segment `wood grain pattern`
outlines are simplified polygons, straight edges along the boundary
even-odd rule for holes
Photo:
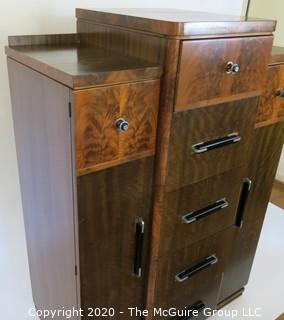
[[[276,66],[270,66],[268,70],[266,89],[260,100],[258,113],[256,121],[256,126],[259,127],[278,122],[284,121],[284,99],[276,95],[278,90],[284,90],[284,65],[280,65]]]
[[[37,38],[36,36],[13,37],[12,43],[31,43],[26,45],[19,45],[6,47],[6,54],[11,58],[73,89],[92,87],[104,84],[124,83],[141,80],[158,78],[161,74],[161,68],[159,65],[129,56],[117,54],[105,48],[85,46],[80,44],[80,38],[78,35],[74,43],[70,43],[73,37],[67,34],[66,38],[62,35],[54,35],[54,37],[47,36],[42,35]]]
[[[273,37],[250,37],[248,38],[217,39],[211,40],[187,41],[182,42],[181,54],[175,111],[183,110],[216,103],[215,99],[221,99],[225,100],[231,97],[246,93],[253,93],[258,96],[264,88],[265,84],[267,67],[271,51]],[[226,66],[229,61],[240,64],[240,72],[234,75],[226,73]]]
[[[223,300],[246,285],[248,281],[263,222],[270,196],[284,140],[284,123],[277,124],[261,128],[255,130],[253,145],[251,151],[251,159],[247,171],[247,175],[252,181],[252,187],[245,212],[243,228],[241,229],[235,228],[235,242],[229,251],[230,252],[225,269],[219,301]]]
[[[76,11],[76,18],[81,19],[88,20],[103,24],[115,25],[126,28],[159,34],[167,36],[198,36],[211,35],[218,36],[226,34],[239,34],[254,33],[258,34],[265,33],[272,33],[275,29],[276,21],[270,20],[251,19],[246,20],[242,17],[190,11],[174,9],[150,8],[152,9],[125,9],[105,9],[98,11],[78,8]]]
[[[41,310],[47,309],[51,310],[63,308],[67,309],[78,308],[75,268],[76,263],[74,237],[73,185],[72,180],[71,145],[70,120],[68,113],[69,89],[31,70],[12,60],[8,59],[8,64],[12,102],[15,133],[25,227],[33,297],[36,307]],[[75,320],[78,317],[71,317]]]
[[[169,149],[169,155],[167,173],[167,183],[166,187],[167,191],[175,190],[183,187],[189,184],[194,183],[237,167],[248,161],[247,155],[251,147],[251,136],[253,132],[257,108],[258,98],[251,98],[246,100],[239,100],[214,106],[212,106],[175,113],[173,119]],[[209,141],[213,139],[223,137],[237,131],[242,138],[239,142],[202,153],[192,153],[192,145],[200,142]]]
[[[85,175],[78,178],[78,203],[81,282],[82,306],[85,310],[89,307],[114,307],[118,311],[126,311],[130,307],[145,308],[145,287],[147,275],[149,248],[152,195],[153,156],[145,159],[139,160],[91,174]],[[137,217],[142,217],[145,222],[145,239],[143,257],[142,277],[138,278],[132,275],[132,269],[134,258],[134,222]],[[118,314],[112,319],[129,319],[128,312],[124,315]]]
[[[241,167],[196,183],[166,194],[165,199],[165,207],[161,224],[160,247],[160,256],[174,252],[206,238],[230,226],[234,225],[239,196],[245,174],[243,166]],[[182,223],[182,216],[193,211],[204,208],[223,198],[229,203],[228,207],[217,211],[204,218],[188,224]]]
[[[81,40],[77,33],[69,33],[67,34],[52,34],[30,35],[8,36],[8,43],[10,47],[25,46],[29,46],[50,45],[69,45],[80,44]]]
[[[217,304],[218,293],[221,282],[223,269],[227,258],[228,251],[234,241],[233,233],[231,232],[233,227],[225,230],[181,250],[176,250],[169,255],[162,258],[159,262],[157,277],[156,293],[155,298],[155,305],[167,308],[171,307],[182,308],[187,307],[199,300],[203,300],[210,308],[215,308]],[[195,265],[212,254],[216,255],[218,262],[197,273],[185,281],[180,283],[175,280],[175,275],[184,270]]]
[[[152,34],[145,34],[138,30],[124,29],[114,25],[106,25],[98,24],[92,21],[87,21],[79,19],[77,21],[77,31],[80,36],[82,45],[87,46],[95,46],[105,48],[123,55],[134,57],[159,65],[163,65],[165,58],[166,39],[158,35]]]
[[[147,288],[146,307],[148,310],[152,310],[154,305],[156,279],[158,268],[157,261],[159,254],[159,248],[161,220],[163,211],[165,192],[166,174],[167,170],[168,152],[170,134],[170,130],[173,113],[176,77],[179,55],[180,42],[175,40],[168,40],[167,44],[164,75],[162,80],[161,89],[160,112],[159,114],[158,125],[157,146],[155,160],[154,186],[153,207],[152,215],[151,246],[149,264],[149,274]],[[154,320],[153,316],[148,316],[147,320]]]
[[[76,91],[74,94],[76,130],[76,153],[77,171],[79,175],[88,172],[92,172],[104,167],[116,165],[123,162],[136,159],[146,155],[153,155],[155,151],[157,121],[159,102],[159,81],[149,81],[140,83],[98,88],[89,90]],[[115,121],[120,118],[123,118],[129,122],[129,129],[124,132],[119,132],[115,126]]]

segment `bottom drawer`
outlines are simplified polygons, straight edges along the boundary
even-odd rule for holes
[[[202,309],[206,308],[215,309],[217,304],[224,267],[229,248],[231,248],[231,244],[234,239],[233,227],[231,227],[199,242],[178,251],[171,255],[165,256],[158,261],[158,271],[155,296],[155,310],[159,309],[166,310],[173,308],[181,310],[185,308],[193,308],[197,305]],[[199,317],[195,316],[192,318],[201,319],[205,318],[203,310],[200,311]],[[177,315],[176,319],[184,319],[182,316],[180,318]],[[157,313],[155,319],[160,317]],[[173,316],[168,318],[175,319]]]

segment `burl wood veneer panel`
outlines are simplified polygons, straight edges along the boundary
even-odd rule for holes
[[[267,67],[269,61],[273,38],[269,36],[267,37],[255,37],[205,40],[185,41],[182,42],[181,55],[175,111],[217,103],[234,98],[244,98],[245,96],[258,95],[264,90],[266,77]],[[239,72],[235,74],[227,74],[226,67],[228,62],[238,63],[239,67]]]
[[[159,80],[155,80],[145,82],[99,88],[74,92],[75,116],[75,129],[77,173],[82,174],[98,170],[143,157],[153,155],[155,151],[157,122],[159,102]],[[125,119],[129,124],[129,129],[124,132],[119,132],[116,127],[116,121],[121,118]]]

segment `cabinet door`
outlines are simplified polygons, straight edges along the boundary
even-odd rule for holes
[[[253,148],[252,147],[251,165],[248,169],[248,176],[252,182],[250,194],[248,198],[246,208],[243,214],[243,221],[242,228],[235,228],[235,240],[228,252],[228,258],[226,264],[219,301],[221,302],[241,289],[247,284],[260,234],[270,196],[279,159],[283,143],[284,135],[284,124],[280,123],[276,125],[260,128],[255,130]]]
[[[80,176],[78,180],[78,198],[80,269],[82,306],[85,310],[97,307],[114,308],[116,313],[114,319],[129,319],[128,308],[133,307],[144,308],[144,301],[148,245],[150,229],[149,222],[151,205],[153,158],[149,157],[144,159],[131,162],[91,174]],[[142,221],[144,222],[144,226],[138,224]],[[141,260],[141,269],[138,268]]]

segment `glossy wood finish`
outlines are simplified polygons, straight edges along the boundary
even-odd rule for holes
[[[159,103],[159,81],[149,81],[131,84],[85,90],[81,90],[74,93],[75,114],[76,148],[76,153],[77,173],[80,175],[123,163],[131,160],[155,154],[157,120]],[[128,130],[124,132],[120,132],[116,127],[116,121],[121,118],[125,119],[129,124]]]
[[[131,56],[150,62],[154,64],[163,65],[165,58],[167,40],[159,35],[146,34],[138,30],[124,29],[114,25],[105,25],[94,23],[96,22],[78,19],[77,24],[77,31],[80,36],[82,45],[87,46],[98,46],[118,53],[122,55]]]
[[[47,80],[62,88],[57,82],[64,84],[63,96],[72,87],[67,102],[71,101],[71,115],[63,98],[59,107],[56,97],[46,98],[44,106],[56,100],[50,110],[62,120],[63,109],[72,120],[69,124],[70,141],[58,151],[60,168],[64,165],[62,172],[57,172],[58,188],[67,182],[76,186],[70,201],[62,210],[72,216],[74,210],[72,241],[68,232],[61,245],[74,241],[67,254],[77,259],[77,280],[72,262],[58,273],[66,272],[62,278],[69,276],[73,267],[72,278],[65,287],[67,298],[75,292],[71,287],[75,284],[78,295],[76,302],[79,307],[114,307],[118,312],[134,306],[151,310],[156,305],[167,307],[188,307],[202,298],[212,307],[235,296],[246,283],[262,223],[273,167],[266,168],[270,160],[274,165],[280,142],[270,144],[274,138],[279,140],[283,131],[275,124],[269,134],[259,134],[252,145],[258,97],[263,88],[271,45],[271,33],[276,25],[274,21],[243,21],[243,19],[209,14],[162,10],[125,10],[113,14],[78,9],[77,34],[12,37],[6,51],[12,58],[39,72],[55,81]],[[233,226],[243,176],[256,177],[259,173],[260,177],[251,199],[263,198],[247,207],[243,229]],[[179,226],[181,215],[209,204],[225,195],[230,203],[228,208],[190,226],[190,232]],[[133,276],[134,250],[135,245],[134,222],[139,216],[144,219],[146,228],[141,279]],[[191,154],[192,144],[221,137],[238,131],[243,139],[238,143],[198,155]],[[195,265],[210,254],[217,254],[219,262],[195,275],[187,281],[178,284],[174,279],[176,273]],[[124,133],[114,132],[114,122],[119,116],[130,117],[130,129]],[[229,58],[240,64],[241,72],[235,76],[222,74]],[[50,186],[45,201],[64,195],[57,187]],[[63,179],[72,159],[71,175],[75,176],[75,165],[77,159],[77,180]],[[68,161],[59,157],[67,148],[71,149]],[[163,70],[158,115],[159,78]],[[123,315],[117,313],[114,319],[129,319],[128,312]],[[36,177],[48,179],[48,168]],[[64,293],[58,289],[54,295],[63,299]],[[257,147],[256,161],[249,156]],[[36,133],[42,129],[37,127],[31,138],[37,139]],[[54,144],[63,143],[64,133]],[[46,153],[53,151],[48,140]],[[49,97],[48,93],[40,91],[39,96]],[[183,94],[184,103],[180,103],[179,91]],[[50,275],[53,270],[57,260],[48,271]],[[64,307],[69,303],[58,299]],[[49,197],[50,190],[57,191]],[[146,320],[157,319],[151,315]],[[156,119],[158,124],[156,141]],[[28,119],[34,119],[32,112]],[[191,110],[181,111],[190,106]],[[59,131],[54,130],[52,137]],[[178,92],[177,105],[175,98]],[[64,124],[60,130],[66,129]]]
[[[270,66],[268,70],[266,89],[264,93],[261,97],[259,104],[259,109],[256,122],[256,126],[259,127],[267,125],[278,122],[284,121],[284,97],[278,96],[277,97],[277,93],[280,89],[284,91],[284,65]]]
[[[229,251],[231,252],[228,258],[225,270],[219,302],[223,300],[246,285],[248,281],[258,241],[271,192],[277,167],[281,152],[284,140],[284,123],[277,124],[257,129],[255,131],[253,146],[251,150],[251,158],[248,169],[247,175],[252,181],[252,188],[245,213],[243,229],[235,229],[235,242]]]
[[[237,167],[248,162],[248,154],[251,148],[251,136],[253,132],[257,108],[258,98],[251,98],[244,100],[239,100],[218,105],[176,113],[174,114],[169,147],[169,155],[167,173],[167,183],[166,187],[167,191],[175,190],[207,178]],[[234,132],[238,132],[241,137],[241,141],[206,152],[200,153],[193,153],[192,149],[192,145],[213,139],[223,137]]]
[[[244,168],[241,167],[196,183],[166,194],[165,199],[165,206],[161,224],[160,255],[169,254],[206,238],[230,226],[234,225],[240,192],[245,174]],[[228,207],[216,211],[207,216],[189,224],[182,223],[182,216],[188,213],[205,207],[212,204],[218,200],[225,199],[228,203]]]
[[[6,47],[6,54],[11,58],[30,67],[31,68],[73,89],[91,87],[104,84],[124,83],[146,79],[151,79],[158,78],[161,74],[161,68],[149,62],[132,57],[119,55],[105,48],[93,47],[87,47],[80,44],[80,38],[78,35],[73,44],[71,40],[76,36],[66,35],[66,40],[64,35],[54,35],[54,37],[42,36],[38,39],[32,35],[29,39],[25,35],[23,39],[14,37],[11,43],[31,43],[24,45],[19,45]]]
[[[242,98],[253,95],[259,95],[265,87],[266,72],[271,50],[273,37],[250,37],[246,38],[240,38],[222,39],[191,41],[182,41],[176,103],[175,109],[176,111],[219,103],[231,99]],[[240,70],[237,74],[228,74],[226,71],[226,66],[228,62],[238,63]]]
[[[176,40],[168,40],[165,59],[165,68],[161,86],[160,110],[158,122],[158,126],[157,145],[155,161],[154,184],[154,189],[152,213],[151,243],[149,265],[149,273],[147,287],[146,308],[149,310],[153,310],[154,305],[155,293],[156,279],[158,268],[159,246],[161,222],[164,206],[165,189],[168,155],[168,151],[170,135],[170,129],[172,120],[174,104],[175,89],[179,54],[180,42]],[[146,320],[154,320],[153,316],[150,315]]]
[[[143,9],[139,8],[135,9],[105,9],[98,11],[78,8],[76,11],[76,18],[103,24],[114,25],[125,28],[147,32],[160,34],[166,36],[211,36],[209,35],[219,36],[227,34],[237,34],[241,35],[253,33],[257,34],[266,33],[270,33],[275,30],[276,22],[272,20],[262,20],[254,19],[246,20],[242,17],[190,11],[174,9],[157,9],[153,8],[149,9]]]
[[[137,306],[139,308],[145,308],[145,288],[147,277],[148,255],[149,249],[152,195],[153,156],[142,160],[135,161],[98,172],[78,177],[78,203],[79,225],[81,284],[82,307],[85,309],[89,307],[114,307],[118,311],[125,311],[129,307]],[[134,277],[132,272],[134,257],[134,224],[137,217],[142,217],[145,222],[145,237],[142,274],[141,278]],[[124,315],[118,314],[112,319],[130,319],[127,311]]]
[[[217,304],[218,294],[221,282],[223,269],[227,258],[228,250],[234,241],[231,232],[232,228],[225,230],[181,250],[176,250],[170,255],[164,257],[159,261],[159,265],[157,277],[156,296],[155,305],[167,308],[171,307],[182,308],[187,307],[199,300],[201,300],[206,303],[208,307],[215,308]],[[175,278],[176,274],[190,267],[194,266],[210,255],[214,255],[218,258],[218,262],[199,271],[191,277],[182,282],[177,282]]]
[[[33,296],[36,307],[41,310],[47,309],[51,310],[64,308],[69,309],[78,307],[75,267],[76,263],[74,235],[73,189],[72,174],[70,120],[68,113],[69,89],[12,60],[8,59],[9,74],[17,152],[27,245]]]

